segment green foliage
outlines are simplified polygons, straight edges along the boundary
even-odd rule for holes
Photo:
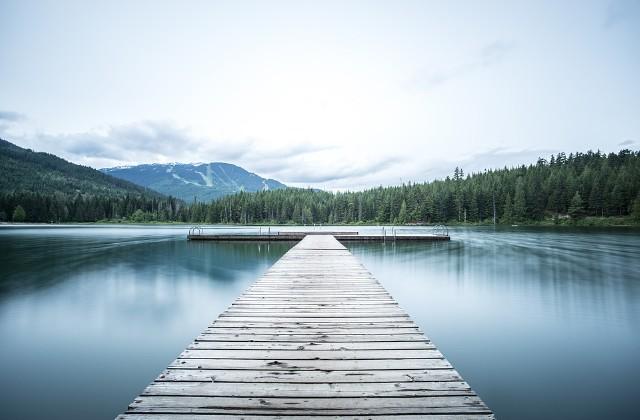
[[[407,222],[407,207],[405,199],[404,201],[403,199],[400,209],[398,217],[396,219],[396,223],[401,224],[403,224]]]
[[[123,180],[112,177],[94,169],[72,163],[51,154],[34,152],[28,149],[21,148],[0,138],[0,193],[24,192],[28,191],[41,194],[49,194],[60,193],[73,196],[79,193],[104,196],[122,196],[127,194],[141,196],[162,196],[157,193]]]
[[[632,216],[634,220],[639,221],[640,221],[640,193],[636,198],[633,203],[631,216]]]
[[[88,222],[102,220],[115,220],[205,223],[292,223],[315,224],[366,223],[453,223],[457,222],[492,223],[494,216],[502,223],[540,223],[552,217],[557,221],[580,218],[581,223],[599,223],[598,218],[615,217],[619,220],[630,220],[640,214],[640,152],[625,150],[607,155],[598,152],[553,155],[549,160],[539,159],[535,164],[464,175],[463,169],[456,168],[452,177],[430,182],[388,187],[378,187],[364,191],[330,193],[319,190],[291,188],[251,193],[242,192],[212,201],[187,204],[174,198],[162,196],[120,180],[115,180],[90,168],[78,167],[54,156],[34,153],[0,141],[0,177],[6,175],[11,181],[0,180],[0,215],[11,216],[19,204],[25,211],[25,222]]]
[[[581,218],[584,214],[584,210],[582,197],[581,197],[579,192],[576,192],[572,198],[568,210],[569,215],[574,219]]]
[[[144,222],[145,220],[145,212],[144,212],[140,209],[136,209],[136,210],[130,217],[131,220],[135,222]]]
[[[507,192],[507,193],[503,210],[502,222],[507,224],[512,222],[513,220],[513,207],[510,192]]]
[[[144,212],[146,221],[152,220],[169,221],[187,218],[182,202],[170,197],[165,197],[157,193],[131,183],[104,174],[94,169],[70,163],[53,155],[35,152],[22,148],[0,139],[0,220],[5,220],[8,215],[13,215],[12,221],[45,222],[91,222],[99,220],[127,218],[139,209]],[[21,210],[16,214],[18,206]]]
[[[19,205],[17,205],[14,210],[13,214],[12,219],[15,222],[24,222],[26,219],[26,213],[23,207]]]
[[[390,187],[381,187],[359,192],[341,192],[333,194],[314,190],[289,188],[285,190],[251,193],[242,193],[221,198],[209,204],[201,203],[190,207],[190,220],[213,223],[411,223],[492,222],[494,213],[494,198],[496,217],[501,223],[528,222],[539,223],[548,218],[564,219],[572,212],[573,217],[594,216],[623,216],[631,214],[633,200],[640,191],[640,153],[623,150],[618,153],[605,154],[594,152],[552,155],[549,161],[540,158],[536,164],[488,171],[465,176],[462,169],[456,168],[452,177],[431,182]],[[576,193],[582,202],[578,203]]]
[[[523,221],[527,219],[527,206],[525,192],[524,182],[522,176],[516,179],[515,192],[513,206],[513,219],[516,221]]]

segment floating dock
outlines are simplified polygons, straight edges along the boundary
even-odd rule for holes
[[[311,419],[346,418],[371,419],[494,419],[493,414],[451,365],[383,287],[351,253],[331,235],[308,235],[290,250],[247,290],[134,400],[119,420],[144,420],[273,419],[288,418]]]
[[[322,235],[330,235],[335,237],[339,241],[365,241],[369,242],[374,241],[380,242],[393,241],[445,241],[450,240],[449,234],[387,234],[383,235],[361,234],[357,232],[323,232],[319,231],[313,232],[294,232],[280,231],[282,232],[272,234],[268,233],[262,234],[218,234],[194,233],[190,232],[187,237],[189,240],[210,241],[299,241],[303,239],[307,236]]]

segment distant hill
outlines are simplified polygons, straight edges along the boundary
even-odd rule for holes
[[[168,164],[148,164],[126,167],[105,168],[101,170],[105,173],[157,191],[161,193],[183,199],[187,202],[200,201],[208,201],[242,191],[253,192],[287,188],[284,184],[272,179],[265,179],[238,166],[231,164],[219,162],[211,163],[189,164],[172,163]]]
[[[25,149],[7,141],[0,139],[0,193],[34,193],[42,195],[61,194],[67,196],[71,196],[79,194],[103,197],[115,197],[127,195],[139,197],[144,196],[151,196],[160,197],[160,194],[130,182],[110,176],[92,168],[71,163],[54,155]]]

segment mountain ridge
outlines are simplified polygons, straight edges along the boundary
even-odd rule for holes
[[[114,177],[90,167],[73,163],[50,153],[33,151],[0,138],[0,192],[8,193],[29,191],[34,193],[49,194],[59,193],[69,195],[86,195],[119,196],[129,194],[140,196],[161,196],[161,194],[125,180]]]
[[[186,163],[175,162],[171,163],[153,163],[137,165],[130,165],[99,169],[104,173],[136,184],[153,190],[163,194],[174,196],[188,202],[195,201],[210,201],[224,196],[242,191],[253,192],[287,188],[287,186],[276,180],[262,177],[237,165],[225,162],[193,163]]]

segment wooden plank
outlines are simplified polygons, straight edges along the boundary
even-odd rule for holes
[[[446,359],[437,358],[417,359],[396,359],[326,360],[282,360],[274,359],[270,360],[224,359],[212,359],[182,358],[170,363],[169,368],[192,369],[217,369],[282,370],[320,370],[324,371],[331,370],[370,370],[385,369],[396,370],[407,369],[411,370],[428,369],[451,369],[452,367]]]
[[[355,323],[392,323],[396,324],[411,323],[407,315],[373,317],[363,317],[359,316],[349,317],[337,317],[333,316],[323,317],[316,316],[302,317],[288,317],[246,316],[235,316],[222,314],[215,323],[230,323],[237,322],[250,324],[251,323],[261,323],[265,324],[276,323],[319,323],[342,323],[346,324]]]
[[[293,298],[280,299],[250,298],[245,298],[241,297],[236,300],[234,304],[251,305],[282,305],[289,304],[293,305],[297,304],[306,305],[348,305],[352,306],[363,305],[370,305],[374,306],[381,305],[398,305],[392,298],[378,299],[367,299],[335,298],[319,300],[310,298],[301,298],[297,299]]]
[[[402,313],[396,315],[392,314],[382,314],[379,316],[372,316],[357,314],[344,314],[340,313],[334,314],[329,313],[325,317],[317,313],[313,313],[290,316],[292,314],[280,314],[276,317],[272,316],[261,316],[253,314],[241,315],[223,313],[218,319],[216,323],[233,322],[241,322],[280,323],[284,322],[291,323],[299,322],[307,324],[310,323],[324,323],[328,322],[332,323],[359,324],[374,322],[382,322],[403,323],[411,322],[409,315]]]
[[[295,398],[306,397],[310,398],[353,397],[392,397],[409,396],[413,397],[454,396],[474,396],[475,394],[465,382],[455,382],[414,382],[392,383],[281,383],[276,387],[271,384],[257,383],[201,382],[156,382],[147,387],[141,395],[170,396],[207,396],[230,397]]]
[[[239,304],[279,304],[293,303],[304,304],[324,304],[365,305],[397,304],[391,297],[389,297],[382,299],[368,299],[344,297],[339,297],[325,298],[320,300],[310,297],[303,297],[295,298],[291,297],[287,298],[241,297],[235,302]]]
[[[393,326],[389,327],[373,323],[365,325],[355,324],[348,326],[344,324],[339,324],[338,329],[332,325],[325,324],[314,326],[301,326],[300,324],[284,325],[259,326],[253,325],[249,326],[238,322],[238,326],[221,326],[221,324],[215,323],[204,331],[204,334],[215,334],[219,333],[228,334],[243,334],[248,332],[252,332],[256,334],[300,334],[305,335],[313,333],[321,336],[342,335],[397,334],[414,334],[420,331],[414,323],[404,327]]]
[[[362,305],[345,303],[323,304],[289,303],[291,304],[272,304],[259,302],[254,304],[240,303],[235,303],[229,306],[228,310],[244,310],[255,311],[278,310],[282,310],[285,312],[292,311],[296,309],[311,310],[343,310],[369,311],[388,310],[390,309],[401,310],[397,304],[392,302],[374,305]]]
[[[129,407],[131,412],[166,413],[182,413],[259,414],[325,414],[360,415],[375,412],[381,414],[415,414],[417,409],[426,414],[434,413],[449,414],[453,413],[480,414],[490,412],[477,396],[415,397],[334,398],[266,398],[226,397],[211,397],[191,396],[187,397],[163,396],[144,396],[140,395]]]
[[[320,351],[342,351],[365,350],[432,350],[436,347],[425,340],[421,341],[401,341],[391,342],[385,341],[363,342],[350,342],[333,343],[309,341],[296,342],[278,341],[277,339],[264,342],[244,341],[196,341],[187,347],[188,350],[267,350],[278,350],[301,351],[309,350]]]
[[[493,419],[492,413],[392,297],[362,264],[331,235],[314,235],[305,237],[252,285],[162,372],[129,407],[126,413],[117,418],[124,420],[191,420],[243,418],[248,415],[251,419],[300,418],[372,418]]]
[[[359,322],[332,322],[328,320],[324,322],[245,322],[237,321],[233,322],[217,320],[210,326],[215,328],[254,329],[257,331],[263,329],[279,329],[285,332],[291,330],[311,330],[315,331],[334,330],[349,331],[350,329],[365,330],[375,330],[382,329],[386,330],[397,329],[406,329],[417,330],[416,324],[411,321],[385,322],[376,323],[375,321],[363,323]],[[371,333],[375,331],[368,331]]]
[[[166,414],[156,413],[152,414],[142,413],[132,413],[128,414],[121,414],[115,420],[238,420],[238,416],[234,415],[218,414]],[[428,418],[434,420],[493,420],[496,418],[491,414],[473,414],[469,415],[461,414],[431,414]],[[398,415],[400,416],[389,415],[379,416],[375,414],[371,414],[366,416],[349,416],[349,420],[370,420],[373,418],[388,418],[402,420],[420,420],[425,418],[424,415]],[[293,420],[335,420],[345,418],[341,416],[329,416],[323,415],[319,416],[299,415],[291,415],[287,414],[286,418]],[[284,417],[280,415],[274,416],[270,415],[251,415],[250,420],[280,420]]]
[[[353,360],[366,359],[370,360],[379,359],[428,359],[443,358],[442,354],[437,350],[431,349],[407,350],[345,350],[316,350],[311,347],[300,346],[300,349],[284,350],[265,350],[261,349],[249,350],[203,349],[186,349],[180,354],[179,358],[217,359],[240,359],[263,360]]]
[[[225,317],[243,317],[270,316],[277,314],[279,318],[295,318],[314,317],[333,318],[343,317],[355,318],[353,317],[362,318],[389,317],[393,316],[404,317],[409,317],[404,311],[396,309],[380,309],[379,311],[347,310],[302,310],[298,309],[284,312],[269,310],[228,310],[224,313]]]
[[[276,344],[284,342],[297,343],[304,343],[313,342],[317,344],[327,343],[334,344],[385,343],[385,342],[402,344],[404,342],[430,342],[422,333],[404,334],[344,334],[340,335],[334,334],[330,335],[320,334],[264,334],[248,333],[244,333],[228,334],[219,333],[209,334],[204,333],[197,337],[197,342],[229,342],[272,343]]]
[[[392,370],[324,371],[276,370],[249,370],[184,369],[174,368],[165,370],[155,381],[225,382],[241,383],[245,382],[256,383],[352,383],[363,382],[368,383],[387,382],[392,383],[415,382],[439,382],[462,381],[460,374],[453,369]]]

